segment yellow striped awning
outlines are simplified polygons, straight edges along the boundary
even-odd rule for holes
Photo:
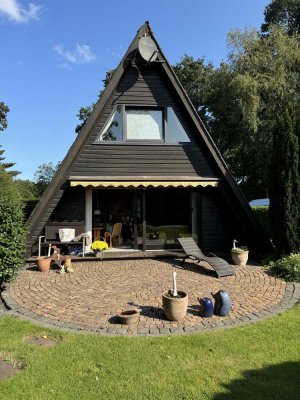
[[[89,181],[87,180],[79,181],[70,180],[70,186],[72,187],[81,186],[87,188],[87,187],[102,188],[161,188],[190,188],[205,187],[209,186],[216,187],[218,186],[218,181],[214,181],[206,180],[201,181],[197,180],[193,181],[135,181]]]

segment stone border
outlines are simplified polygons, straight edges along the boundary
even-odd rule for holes
[[[25,320],[28,320],[45,328],[51,329],[56,328],[60,329],[66,332],[75,332],[89,334],[98,334],[108,336],[133,336],[137,337],[146,336],[150,337],[167,335],[172,334],[181,334],[206,332],[218,329],[223,329],[241,326],[257,322],[284,312],[291,308],[300,302],[300,283],[291,282],[287,282],[284,296],[280,303],[265,310],[255,313],[248,314],[239,318],[231,319],[221,318],[218,320],[209,320],[206,327],[201,324],[194,326],[163,328],[159,329],[155,327],[136,329],[138,328],[134,326],[115,328],[104,328],[94,327],[87,329],[82,329],[79,325],[66,323],[62,321],[57,321],[44,317],[39,316],[31,311],[25,309],[19,306],[9,295],[9,283],[5,286],[4,290],[0,293],[1,299],[7,309],[1,312],[1,302],[0,305],[0,317],[6,315],[13,315]]]

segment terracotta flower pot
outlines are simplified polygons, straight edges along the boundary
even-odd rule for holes
[[[187,293],[182,291],[178,291],[178,295],[181,297],[176,298],[172,297],[169,293],[165,293],[162,295],[163,307],[164,313],[166,318],[172,321],[179,321],[183,320],[186,314],[188,305],[188,295]]]
[[[128,311],[123,311],[118,314],[118,317],[122,325],[123,324],[129,325],[137,322],[140,314],[139,310],[126,310]]]
[[[245,266],[247,264],[249,251],[237,252],[231,251],[231,256],[235,265],[241,266]]]
[[[38,269],[41,272],[48,272],[50,269],[51,261],[51,257],[46,258],[42,257],[38,257],[36,261]]]

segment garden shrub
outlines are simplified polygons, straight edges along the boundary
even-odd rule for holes
[[[256,219],[257,219],[260,224],[270,239],[271,237],[271,228],[269,214],[269,207],[267,206],[253,206],[251,207]]]
[[[12,280],[19,268],[23,267],[24,261],[24,257],[26,242],[26,229],[24,224],[24,220],[21,200],[19,196],[11,176],[0,167],[0,287],[3,282],[8,282]]]
[[[287,281],[293,281],[300,282],[300,253],[294,254],[293,253],[288,256],[278,259],[279,260],[269,262],[267,267],[273,272],[276,277],[282,278]]]
[[[39,201],[39,199],[27,199],[22,201],[24,206],[23,210],[24,216],[24,220],[27,221],[30,215]]]

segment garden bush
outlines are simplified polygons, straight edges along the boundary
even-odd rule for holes
[[[24,216],[24,220],[27,221],[30,215],[39,201],[39,199],[27,199],[22,201],[24,206],[23,210]]]
[[[24,220],[21,200],[19,197],[18,192],[11,176],[0,167],[0,287],[3,282],[8,282],[12,280],[19,268],[23,266],[24,262],[24,257],[26,242],[26,229],[24,224]]]
[[[267,266],[274,274],[277,277],[282,278],[287,281],[293,281],[300,282],[300,253],[295,254],[291,254],[288,256],[279,259],[275,261],[271,261]]]
[[[251,206],[252,210],[255,216],[255,217],[261,225],[267,235],[271,238],[271,228],[269,214],[269,207],[267,206]]]

